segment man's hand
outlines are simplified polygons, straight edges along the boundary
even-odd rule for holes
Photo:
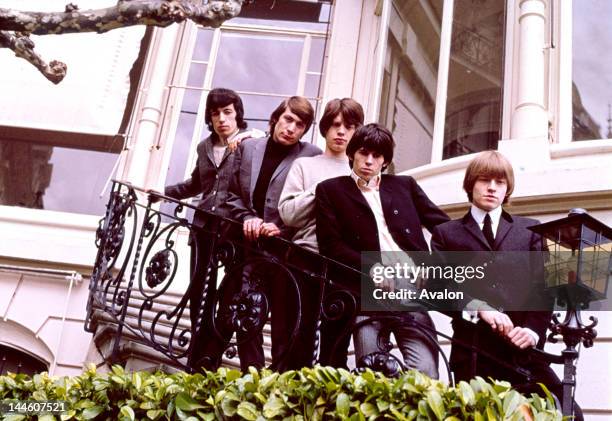
[[[498,311],[492,310],[478,310],[478,315],[480,319],[481,319],[491,326],[492,329],[503,335],[507,335],[511,332],[514,327],[513,323],[507,315]]]
[[[530,334],[528,329],[516,326],[506,336],[510,341],[514,345],[521,349],[525,349],[529,347],[533,347],[536,345],[535,340],[532,334]]]
[[[253,218],[244,221],[243,226],[243,233],[247,240],[254,241],[258,238],[260,233],[260,229],[264,221],[260,218]]]
[[[392,278],[387,278],[385,277],[380,285],[383,290],[389,292],[393,292],[395,289],[395,279],[391,277]]]
[[[235,151],[239,145],[242,141],[248,138],[260,138],[265,136],[265,132],[256,129],[252,129],[241,133],[238,133],[228,140],[228,147],[231,152]]]
[[[144,191],[149,195],[149,198],[151,203],[156,203],[158,202],[163,198],[159,197],[163,194],[153,189],[148,189]]]
[[[267,236],[277,236],[281,234],[281,230],[273,223],[263,223],[260,228],[260,235]]]

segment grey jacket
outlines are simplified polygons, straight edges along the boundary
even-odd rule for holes
[[[164,194],[180,200],[202,194],[202,199],[197,203],[198,208],[215,213],[222,216],[229,216],[228,209],[222,206],[227,200],[229,186],[235,154],[226,149],[224,156],[219,166],[215,164],[212,139],[209,137],[199,143],[197,147],[197,159],[195,167],[189,179],[174,185],[166,186]],[[195,221],[199,219],[196,212]]]
[[[260,217],[266,222],[272,222],[283,231],[283,237],[290,235],[280,217],[278,210],[278,204],[288,172],[294,160],[299,157],[320,155],[322,151],[317,147],[311,144],[303,142],[296,143],[288,154],[281,162],[273,173],[267,190],[264,211],[264,215],[258,215],[253,206],[253,195],[262,164],[267,143],[274,140],[269,139],[247,139],[241,143],[235,153],[233,171],[227,204],[231,217],[242,223],[248,219]]]

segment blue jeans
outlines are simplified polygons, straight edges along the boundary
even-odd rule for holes
[[[386,337],[386,330],[393,334],[398,347],[401,353],[406,367],[420,371],[434,379],[439,378],[438,367],[438,348],[433,341],[437,341],[434,330],[435,326],[430,316],[425,312],[389,312],[381,317],[393,316],[392,319],[374,320],[361,326],[354,334],[355,358],[357,362],[363,357],[369,354],[383,351],[379,345],[380,340],[389,341],[390,337]],[[356,324],[371,318],[360,313],[356,318]],[[411,319],[432,329],[431,330],[413,325]],[[377,312],[375,318],[382,315]]]

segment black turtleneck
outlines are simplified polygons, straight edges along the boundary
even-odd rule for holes
[[[266,195],[269,183],[275,170],[282,161],[289,153],[295,145],[283,145],[276,142],[270,137],[267,141],[266,149],[264,155],[261,168],[259,174],[253,194],[253,206],[259,216],[263,219]]]

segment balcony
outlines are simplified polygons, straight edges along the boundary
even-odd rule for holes
[[[289,362],[297,354],[312,350],[305,364],[345,364],[343,343],[361,326],[383,319],[415,330],[432,339],[447,370],[448,378],[453,379],[446,358],[436,339],[443,336],[457,346],[467,346],[415,320],[392,312],[388,314],[374,313],[371,317],[355,319],[359,306],[360,292],[343,280],[360,278],[359,272],[280,238],[262,238],[256,244],[242,240],[240,223],[206,213],[206,224],[200,227],[181,215],[185,207],[201,212],[187,204],[163,197],[177,206],[172,213],[156,209],[151,196],[126,183],[114,182],[105,217],[101,221],[96,237],[98,252],[90,285],[86,329],[94,334],[94,341],[107,364],[122,363],[130,370],[162,366],[168,370],[195,372],[203,368],[214,369],[219,365],[239,366],[247,348],[263,350],[263,358],[254,360],[280,371],[293,367]],[[381,329],[377,341],[378,350],[356,362],[356,369],[372,368],[393,377],[406,368],[390,340],[391,329]],[[524,377],[526,386],[533,382],[529,372],[507,361],[498,360],[492,351],[470,347],[471,352],[483,354]],[[532,350],[529,356],[563,364],[563,357]],[[194,243],[192,251],[180,244],[179,237],[187,233]],[[319,334],[324,325],[335,325],[335,335]],[[311,342],[305,344],[303,330],[312,329]],[[282,327],[276,326],[275,313],[283,316]],[[200,256],[191,263],[191,253]]]

